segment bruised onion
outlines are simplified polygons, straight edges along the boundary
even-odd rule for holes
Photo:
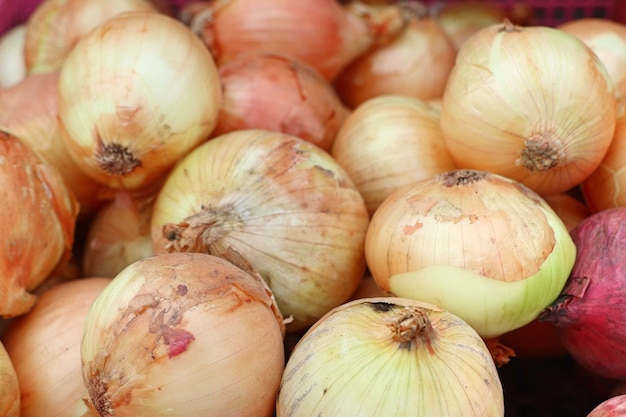
[[[560,218],[539,195],[516,181],[485,171],[455,170],[427,178],[397,189],[379,207],[373,216],[366,235],[365,252],[369,270],[379,286],[397,296],[415,299],[439,305],[467,321],[482,337],[493,338],[526,324],[536,318],[541,311],[558,297],[573,266],[576,249],[567,229]]]
[[[626,247],[623,243],[626,238],[626,207],[617,207],[595,213],[583,220],[571,233],[578,251],[575,263],[570,276],[559,298],[543,311],[539,318],[557,326],[565,348],[580,365],[592,372],[603,377],[620,380],[626,380],[626,311],[623,307],[626,295]]]
[[[332,308],[346,301],[358,285],[364,273],[365,263],[363,246],[369,218],[363,199],[347,174],[328,153],[303,139],[282,133],[262,130],[240,130],[214,137],[191,152],[171,172],[159,192],[153,208],[151,231],[155,253],[174,252],[201,252],[223,257],[236,264],[249,264],[261,274],[271,288],[284,315],[293,319],[287,326],[290,332],[307,327]]]
[[[284,329],[283,318],[268,287],[258,275],[245,271],[218,257],[196,253],[174,253],[158,255],[137,261],[120,272],[98,296],[87,315],[80,349],[83,379],[89,395],[89,408],[103,417],[122,416],[147,417],[172,416],[200,417],[211,416],[248,416],[271,417],[275,408],[275,400],[284,366]]]
[[[2,342],[0,342],[0,416],[5,417],[20,417],[20,390],[16,373],[10,358]]]
[[[504,415],[504,400],[503,391],[494,362],[486,345],[472,327],[455,315],[434,305],[409,299],[380,297],[359,299],[342,305],[330,311],[307,331],[294,348],[288,360],[282,379],[277,405],[277,417],[318,416],[402,417],[410,416],[500,417]]]
[[[3,238],[0,253],[0,316],[9,317],[25,314],[32,308],[36,301],[36,296],[31,293],[57,268],[62,267],[70,257],[73,244],[78,207],[76,200],[56,168],[41,161],[30,147],[13,135],[0,131],[0,185],[3,208],[6,214],[0,224],[0,234]]]

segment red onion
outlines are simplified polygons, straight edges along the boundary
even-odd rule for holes
[[[595,213],[584,219],[570,232],[578,250],[576,260],[568,280],[558,299],[540,314],[539,320],[551,322],[557,326],[565,348],[581,366],[598,375],[617,380],[626,380],[626,298],[626,207],[617,207]]]
[[[591,411],[586,417],[615,417],[626,416],[626,393],[621,395],[614,396],[602,402]]]

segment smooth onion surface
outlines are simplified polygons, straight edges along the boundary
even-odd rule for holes
[[[26,77],[26,67],[24,53],[24,48],[26,33],[26,26],[22,24],[14,27],[0,36],[0,61],[2,64],[0,67],[0,89],[4,88],[8,88],[18,83]]]
[[[621,417],[626,416],[626,394],[620,394],[609,398],[603,401],[599,404],[587,414],[587,417]]]

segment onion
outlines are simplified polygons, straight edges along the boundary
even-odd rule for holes
[[[454,170],[399,188],[385,200],[374,214],[366,235],[365,251],[368,268],[380,288],[397,296],[415,299],[439,305],[465,320],[484,338],[493,338],[529,323],[559,295],[573,266],[576,249],[564,224],[545,201],[535,193],[515,181],[489,172],[466,170]]]
[[[281,54],[302,61],[316,68],[323,77],[331,81],[351,61],[379,42],[387,42],[399,33],[406,24],[404,15],[399,7],[392,5],[369,5],[356,1],[341,4],[335,0],[300,0],[296,3],[291,0],[209,0],[193,3],[181,11],[181,18],[201,37],[220,65],[246,52],[265,52]]]
[[[218,70],[222,86],[223,98],[218,117],[218,123],[211,136],[215,136],[237,130],[258,128],[291,134],[315,144],[325,150],[330,151],[337,132],[349,113],[330,83],[318,73],[316,69],[305,63],[279,55],[266,53],[249,53],[236,58],[222,65]]]
[[[74,161],[70,155],[64,143],[58,121],[58,72],[30,75],[14,86],[1,92],[0,97],[0,129],[10,133],[19,138],[35,152],[41,160],[53,166],[58,169],[67,186],[75,196],[80,206],[81,214],[90,213],[104,201],[112,198],[111,191],[99,184],[84,173]]]
[[[602,18],[594,18],[588,17],[573,20],[560,24],[557,28],[573,35],[581,40],[596,54],[603,64],[607,71],[615,87],[617,99],[621,99],[626,98],[626,71],[623,70],[626,65],[626,25],[622,23]]]
[[[626,207],[617,207],[592,214],[581,222],[571,233],[578,252],[573,269],[560,297],[543,312],[539,318],[558,326],[565,347],[571,355],[581,366],[598,375],[613,379],[626,380],[626,311],[623,307],[626,294],[626,270],[624,266],[626,230],[624,220],[626,216]]]
[[[78,40],[110,18],[124,12],[137,11],[156,12],[155,7],[147,0],[43,0],[30,16],[26,25],[26,34],[24,51],[26,67],[29,74],[47,72],[52,72],[60,70],[62,63]]]
[[[20,417],[20,390],[16,373],[11,360],[3,344],[0,341],[0,416],[7,417]]]
[[[221,97],[220,84],[216,66],[206,47],[187,27],[173,18],[159,13],[128,12],[114,17],[81,39],[66,58],[60,72],[59,91],[59,118],[66,133],[64,137],[70,154],[85,173],[99,182],[112,188],[138,189],[148,187],[164,176],[177,160],[207,138],[215,126]]]
[[[356,300],[335,308],[313,325],[296,345],[286,365],[277,402],[277,417],[314,416],[424,416],[490,417],[504,415],[503,391],[494,363],[484,342],[469,325],[458,317],[436,306],[408,299],[382,297]]]
[[[85,240],[82,258],[82,272],[84,276],[97,276],[113,278],[126,267],[134,262],[153,255],[150,229],[150,217],[152,212],[153,198],[138,198],[126,191],[117,191],[114,199],[98,209],[89,226]]]
[[[500,6],[490,2],[465,1],[463,2],[443,4],[440,10],[435,15],[437,20],[444,31],[450,39],[457,50],[467,39],[480,30],[491,25],[501,23],[505,18],[509,17],[506,11]]]
[[[79,279],[62,283],[50,288],[41,294],[35,307],[27,314],[18,318],[12,322],[3,339],[7,351],[13,363],[19,383],[21,394],[21,417],[52,416],[69,417],[82,402],[82,397],[85,390],[82,379],[80,355],[80,343],[86,314],[98,295],[109,283],[111,279],[94,277]]]
[[[24,53],[25,36],[27,27],[23,24],[14,27],[5,33],[0,38],[0,61],[2,64],[0,67],[0,89],[11,87],[25,78],[26,74],[26,67]]]
[[[369,213],[372,215],[385,198],[398,188],[433,175],[449,171],[456,167],[445,146],[438,111],[420,99],[399,95],[384,95],[366,101],[357,107],[347,118],[336,135],[331,152],[334,159],[344,168],[359,190],[367,206]]]
[[[591,214],[591,211],[586,204],[576,197],[568,193],[561,193],[543,197],[544,199],[561,219],[569,231],[573,230],[580,222]]]
[[[603,401],[591,410],[587,415],[587,417],[615,417],[626,416],[626,394],[621,394],[609,398]]]
[[[357,287],[364,273],[365,265],[363,246],[369,218],[363,199],[345,171],[323,150],[295,136],[265,130],[240,130],[213,138],[186,156],[169,175],[154,203],[151,225],[154,252],[200,252],[222,257],[238,265],[249,265],[260,273],[271,288],[284,315],[293,319],[287,326],[288,331],[293,332],[309,326],[332,308],[346,301]]]
[[[616,101],[613,85],[602,63],[592,51],[575,36],[554,28],[539,26],[517,27],[508,22],[482,29],[464,43],[458,53],[456,63],[449,76],[442,102],[441,121],[446,144],[454,160],[460,168],[485,170],[517,180],[543,196],[564,192],[578,185],[598,167],[612,140],[616,122]]]
[[[30,310],[36,301],[36,297],[29,293],[45,280],[55,269],[63,265],[69,258],[73,244],[74,232],[78,209],[74,196],[67,188],[61,176],[55,168],[42,162],[31,149],[16,137],[0,131],[0,153],[3,162],[0,166],[0,185],[3,208],[6,214],[0,224],[0,233],[3,242],[0,251],[0,316],[5,318],[24,314]]]
[[[368,50],[350,62],[334,81],[334,85],[339,95],[347,105],[353,108],[368,99],[385,94],[400,94],[425,100],[441,97],[449,74],[455,62],[456,49],[436,19],[411,13],[408,25],[393,41]]]
[[[261,278],[238,268],[223,259],[204,254],[190,253],[175,253],[154,256],[135,262],[120,272],[98,296],[87,316],[80,349],[84,382],[89,392],[89,407],[103,417],[116,416],[154,417],[165,416],[268,416],[272,415],[285,361],[283,346],[284,326],[282,316],[269,289]]]

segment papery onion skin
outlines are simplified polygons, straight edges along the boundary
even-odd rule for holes
[[[0,342],[0,416],[5,417],[20,417],[20,392],[18,380],[10,358],[2,342]]]
[[[573,35],[554,28],[539,26],[516,27],[509,22],[484,28],[468,39],[459,50],[455,66],[449,76],[442,102],[441,121],[446,144],[458,167],[489,171],[517,180],[543,196],[564,192],[578,185],[596,169],[605,155],[611,142],[615,126],[616,106],[615,90],[608,74],[599,58],[581,41]]]
[[[295,136],[263,130],[242,130],[221,135],[206,142],[184,158],[170,174],[158,195],[154,205],[151,225],[154,253],[173,252],[201,252],[224,257],[237,264],[242,258],[262,275],[272,290],[283,314],[294,319],[286,326],[290,332],[307,327],[332,308],[346,301],[359,284],[366,267],[363,246],[369,218],[364,201],[348,175],[329,154],[314,145]]]
[[[419,99],[401,95],[383,95],[368,100],[357,107],[348,116],[336,135],[331,153],[334,159],[344,168],[359,190],[371,216],[385,198],[398,188],[434,175],[452,170],[456,167],[445,145],[438,110]]]
[[[119,189],[136,189],[148,187],[161,178],[177,160],[207,138],[215,126],[221,97],[220,83],[215,63],[206,47],[185,25],[173,18],[159,13],[129,12],[115,16],[82,38],[67,56],[60,71],[59,92],[59,116],[69,153],[85,173],[106,186]]]
[[[626,394],[622,394],[620,395],[616,395],[607,399],[603,401],[591,410],[587,416],[588,417],[621,417],[626,416]]]
[[[215,136],[237,130],[258,128],[295,135],[312,143],[329,152],[337,133],[350,111],[343,103],[330,83],[312,66],[281,55],[266,53],[249,53],[233,59],[219,67],[223,98],[218,117],[218,123],[211,135]]]
[[[502,388],[493,360],[484,342],[468,324],[456,316],[436,306],[417,301],[399,298],[376,297],[356,300],[333,309],[311,327],[294,348],[285,369],[277,402],[277,417],[313,415],[375,417],[382,416],[431,416],[487,417],[504,415],[504,401]],[[395,333],[399,320],[406,335]],[[412,331],[417,331],[414,336],[406,336]]]
[[[67,187],[58,171],[54,167],[42,162],[30,148],[16,137],[0,131],[0,153],[3,162],[0,166],[0,185],[3,207],[7,214],[0,224],[0,232],[3,244],[0,250],[0,317],[6,318],[24,314],[30,310],[36,301],[36,297],[30,293],[48,277],[57,268],[62,267],[70,257],[73,243],[76,220],[79,208],[74,195]]]
[[[623,242],[626,237],[626,207],[617,207],[592,214],[580,223],[571,233],[578,250],[576,262],[560,297],[540,315],[539,319],[552,323],[558,327],[565,347],[571,355],[581,366],[598,375],[617,380],[626,380],[626,313],[623,307],[626,294],[626,269],[623,261],[626,255]]]
[[[539,195],[514,180],[484,171],[455,170],[425,179],[398,189],[383,202],[373,216],[366,235],[365,252],[369,270],[379,286],[397,296],[412,298],[440,305],[468,322],[483,338],[495,337],[529,323],[558,296],[566,281],[574,263],[576,248],[563,222]]]
[[[80,358],[80,345],[85,317],[92,304],[98,295],[111,280],[107,278],[88,277],[70,281],[56,285],[41,294],[35,307],[27,314],[14,320],[2,339],[13,362],[20,386],[21,396],[20,417],[65,417],[72,414],[84,391]]]
[[[283,338],[284,334],[283,318],[270,291],[261,278],[240,269],[225,260],[210,255],[194,253],[175,253],[155,256],[135,262],[119,273],[97,298],[87,316],[81,346],[84,382],[89,392],[90,404],[102,417],[117,416],[152,417],[177,415],[190,417],[246,415],[263,417],[272,415],[284,364]]]

